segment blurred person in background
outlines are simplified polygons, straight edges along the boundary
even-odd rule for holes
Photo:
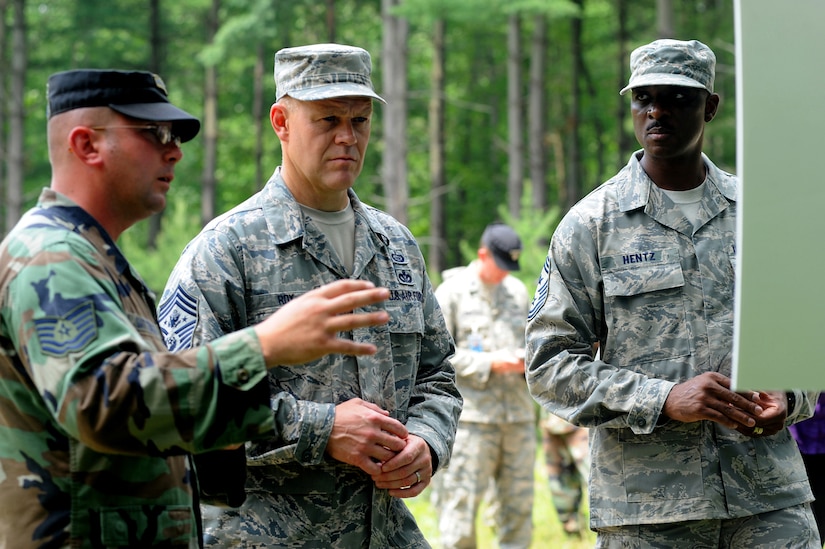
[[[535,407],[526,385],[523,356],[524,332],[529,298],[525,285],[510,273],[518,269],[522,243],[516,232],[507,224],[493,223],[486,227],[481,237],[476,259],[468,265],[445,271],[436,292],[448,328],[456,341],[456,353],[452,360],[456,370],[457,384],[464,399],[451,465],[445,472],[438,485],[439,525],[442,546],[446,549],[476,548],[476,515],[486,492],[493,503],[495,531],[500,548],[528,548],[531,541],[535,451],[536,446]]]
[[[571,535],[581,534],[581,507],[587,492],[587,484],[589,473],[589,460],[588,429],[576,426],[551,413],[542,410],[540,424],[545,471],[554,509],[565,533]]]

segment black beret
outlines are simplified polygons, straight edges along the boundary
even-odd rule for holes
[[[200,121],[195,117],[170,103],[165,85],[160,77],[151,72],[89,69],[80,69],[56,73],[50,76],[47,85],[48,109],[47,118],[70,110],[89,107],[108,107],[124,115],[135,119],[160,122],[173,122],[173,132],[180,136],[182,142],[188,141],[196,136],[200,128]]]

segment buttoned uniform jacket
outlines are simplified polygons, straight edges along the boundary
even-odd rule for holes
[[[686,423],[669,420],[661,411],[672,386],[708,371],[730,376],[733,333],[737,180],[703,156],[708,173],[695,227],[647,176],[638,161],[643,151],[637,151],[618,174],[588,195],[570,210],[555,231],[527,322],[527,378],[532,395],[547,410],[591,430],[591,474],[589,479],[591,527],[742,517],[811,501],[811,493],[799,452],[787,428],[773,436],[752,438],[709,421]],[[812,415],[810,395],[796,391],[796,408],[789,411],[788,424]],[[592,344],[599,342],[602,360],[593,360]]]
[[[155,314],[155,298],[103,228],[89,214],[66,197],[45,188],[36,207],[25,214],[0,247],[0,471],[0,547],[149,547],[153,545],[199,547],[200,539],[187,453],[225,447],[271,431],[274,423],[268,404],[265,363],[257,337],[251,329],[213,341],[208,347],[173,356],[166,350]]]
[[[270,370],[271,404],[276,417],[276,434],[271,440],[247,447],[247,492],[259,495],[261,500],[246,500],[239,519],[245,531],[261,532],[275,544],[300,543],[313,535],[331,547],[330,536],[337,539],[369,517],[366,535],[371,547],[427,546],[404,503],[380,489],[360,469],[335,461],[324,454],[333,424],[335,405],[357,397],[382,407],[430,446],[440,468],[448,464],[462,403],[449,359],[455,348],[436,301],[420,250],[409,230],[387,214],[361,203],[353,191],[348,193],[355,215],[355,255],[352,273],[348,273],[325,237],[295,201],[277,169],[262,191],[208,224],[184,251],[169,280],[160,303],[161,323],[173,348],[185,348],[263,320],[293,298],[329,282],[344,278],[368,280],[391,291],[389,300],[363,309],[388,311],[389,324],[355,329],[347,335],[354,340],[376,344],[379,352],[371,356],[330,355],[303,365],[276,367]],[[325,497],[345,502],[347,493],[371,493],[371,508],[333,507]],[[329,533],[316,527],[331,516],[340,516],[340,527]],[[171,326],[172,311],[188,307],[195,313]],[[211,531],[217,540],[226,540],[239,534],[230,527]],[[300,509],[285,509],[286,505],[304,505],[311,494],[329,494]],[[341,537],[341,547],[364,540]],[[293,493],[308,497],[295,504]]]
[[[443,282],[436,288],[435,294],[442,309],[447,326],[456,343],[456,352],[451,361],[456,371],[456,382],[464,401],[460,422],[503,424],[535,421],[536,409],[523,375],[509,374],[494,374],[490,369],[499,352],[512,357],[524,350],[524,334],[529,297],[525,285],[517,278],[508,274],[500,284],[486,288],[479,278],[479,261],[475,260],[465,267],[457,267],[443,272]]]

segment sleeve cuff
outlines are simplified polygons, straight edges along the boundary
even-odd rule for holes
[[[299,406],[305,408],[304,412],[300,414],[303,419],[295,451],[295,460],[304,465],[314,465],[319,463],[323,460],[334,422],[335,416],[335,405],[330,403],[316,403],[304,401],[300,401]]]
[[[266,377],[267,371],[259,341],[253,329],[248,328],[219,338],[208,344],[199,354],[199,359],[214,352],[214,359],[220,371],[221,378],[224,385],[244,391],[249,391]]]
[[[663,407],[668,396],[675,383],[669,381],[653,379],[643,385],[636,397],[635,401],[628,414],[627,419],[628,427],[636,434],[650,434],[660,422]]]

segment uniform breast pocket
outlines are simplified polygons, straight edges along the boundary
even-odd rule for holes
[[[272,393],[286,392],[301,400],[310,400],[320,402],[331,402],[333,380],[336,369],[331,367],[317,367],[318,362],[330,359],[326,357],[306,364],[271,368],[268,374]],[[299,293],[293,296],[286,294],[265,294],[248,298],[249,307],[247,313],[247,322],[250,327],[263,321],[276,312]]]
[[[422,342],[424,335],[424,320],[422,308],[418,302],[404,304],[397,307],[389,306],[390,320],[387,327],[390,341],[391,360],[393,367],[392,376],[387,376],[386,380],[392,380],[392,387],[385,386],[386,397],[394,401],[398,419],[405,420],[412,392],[416,379],[422,351]]]
[[[421,342],[424,332],[424,322],[422,309],[419,303],[406,303],[401,306],[388,306],[387,311],[390,317],[387,327],[391,338],[393,354],[397,366],[398,359],[403,357],[403,362],[408,362],[411,354],[415,355],[414,363],[417,364],[420,352]]]
[[[606,348],[614,350],[610,353],[622,357],[622,362],[630,368],[635,364],[647,363],[677,357],[690,355],[690,334],[687,320],[684,291],[685,281],[679,262],[645,265],[603,273],[608,341]]]

